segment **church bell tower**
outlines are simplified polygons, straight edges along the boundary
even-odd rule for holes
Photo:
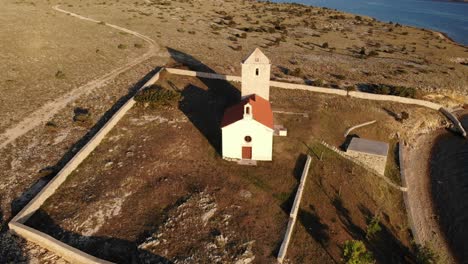
[[[242,98],[255,94],[269,101],[270,77],[271,65],[270,61],[260,49],[256,48],[242,63],[242,87],[241,92]]]

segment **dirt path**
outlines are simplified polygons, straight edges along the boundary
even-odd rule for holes
[[[428,164],[430,159],[431,149],[439,132],[434,132],[417,136],[408,145],[404,147],[403,163],[405,164],[404,172],[406,184],[408,188],[406,203],[409,217],[412,227],[415,242],[428,246],[436,250],[439,254],[441,263],[455,263],[441,232],[437,220],[438,216],[434,210],[431,194],[430,179]]]
[[[0,134],[0,149],[6,147],[7,145],[36,127],[37,126],[48,121],[63,108],[68,104],[83,95],[89,93],[98,88],[103,87],[106,83],[127,70],[155,55],[159,48],[155,41],[148,37],[137,32],[111,24],[106,23],[105,25],[113,28],[133,35],[143,40],[149,44],[149,48],[146,53],[130,62],[118,68],[111,71],[100,78],[92,81],[71,91],[55,100],[44,105],[17,124],[7,129],[4,133]],[[59,12],[64,13],[77,18],[95,23],[101,23],[101,21],[96,20],[79,15],[62,9],[58,5],[53,7],[53,9]]]

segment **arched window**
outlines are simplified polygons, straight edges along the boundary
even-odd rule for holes
[[[244,142],[250,143],[252,140],[251,136],[245,136],[244,140],[246,141]]]
[[[246,114],[250,114],[250,108],[248,105],[245,109]]]
[[[260,69],[256,68],[256,76],[260,75],[259,74],[259,70]]]

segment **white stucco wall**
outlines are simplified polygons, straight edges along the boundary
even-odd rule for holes
[[[257,160],[272,161],[273,130],[252,119],[243,119],[222,128],[222,153],[223,157],[227,158],[242,159],[242,146],[252,146],[252,160]],[[245,136],[250,136],[253,140],[249,143],[244,141]]]
[[[256,94],[269,101],[270,77],[271,64],[251,63],[246,63],[242,65],[242,91],[241,93],[242,97],[247,96],[252,94]],[[256,73],[257,68],[259,74],[257,77]]]

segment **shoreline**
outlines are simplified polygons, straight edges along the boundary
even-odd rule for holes
[[[426,27],[422,27],[410,25],[404,23],[392,21],[385,21],[378,18],[370,15],[354,13],[350,12],[340,9],[323,6],[319,6],[315,5],[296,2],[284,2],[284,0],[278,1],[279,2],[273,1],[274,2],[263,0],[257,0],[257,2],[261,2],[265,3],[268,2],[276,4],[291,4],[304,6],[309,7],[317,8],[321,8],[333,10],[343,13],[357,16],[363,16],[368,17],[374,19],[383,23],[397,23],[403,26],[409,27],[421,30],[429,31],[433,33],[439,33],[445,38],[451,42],[459,46],[464,48],[468,48],[468,43],[465,44],[461,42],[456,41],[454,38],[449,36],[446,32],[433,29]],[[459,1],[443,0],[432,0],[435,2],[456,3],[463,4],[463,3],[468,4],[468,1],[464,2]]]

